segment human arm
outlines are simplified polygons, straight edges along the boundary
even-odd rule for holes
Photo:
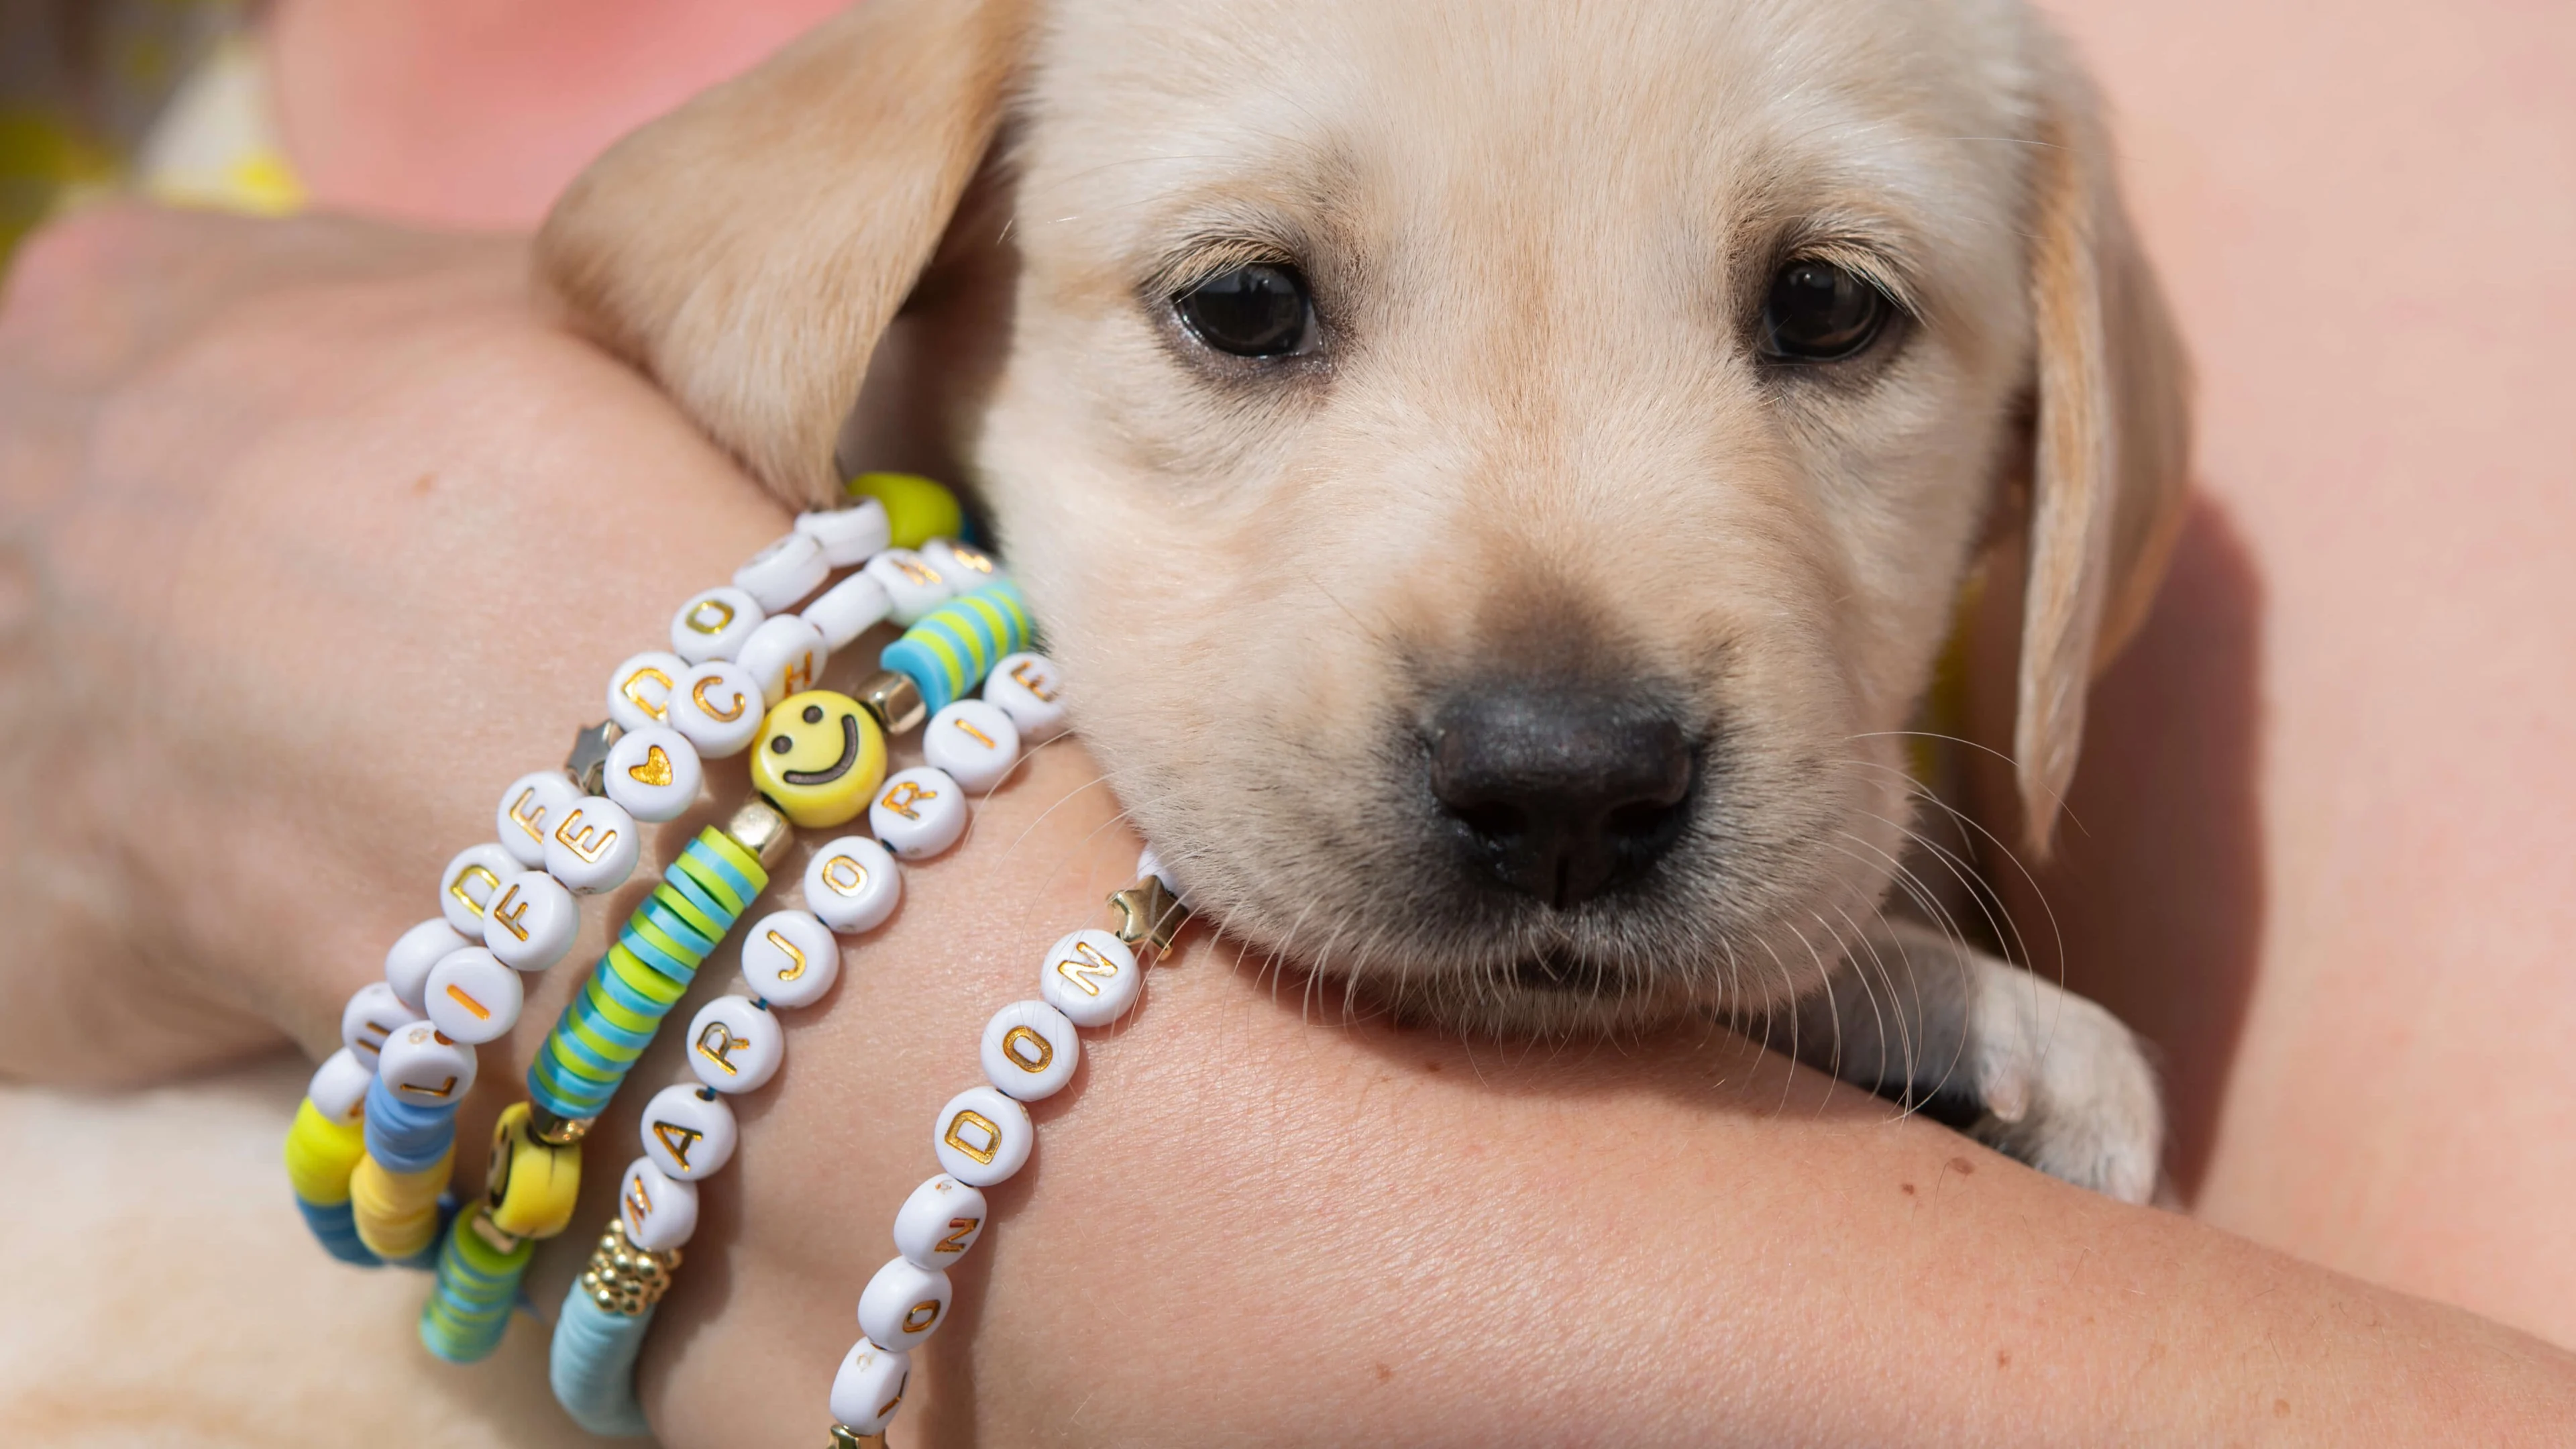
[[[904,1424],[917,1442],[2188,1442],[2267,1430],[2285,1441],[2541,1438],[2576,1415],[2576,1367],[2555,1351],[2464,1316],[2311,1269],[2188,1222],[2082,1195],[1711,1030],[1619,1043],[1468,1043],[1345,1020],[1339,995],[1254,969],[1201,931],[1044,1110],[1038,1158],[995,1198],[995,1228],[959,1273],[958,1323],[925,1349]],[[430,882],[455,848],[488,838],[501,784],[562,754],[573,726],[598,716],[607,667],[660,636],[675,601],[775,535],[784,518],[637,379],[541,322],[514,243],[448,241],[331,222],[266,225],[126,214],[41,241],[0,309],[0,480],[23,600],[4,686],[29,723],[12,731],[4,1059],[23,1076],[133,1081],[290,1038],[317,1055],[394,935],[435,908]],[[644,1359],[645,1401],[673,1445],[808,1438],[895,1205],[928,1172],[932,1112],[976,1074],[972,1046],[992,1009],[1027,994],[1036,953],[1123,879],[1134,850],[1077,747],[1052,748],[988,803],[956,854],[912,871],[898,918],[853,948],[834,994],[790,1019],[786,1070],[743,1111],[744,1147],[720,1179]],[[509,1051],[488,1053],[473,1143],[635,887],[590,910],[583,944],[540,981]],[[643,1089],[680,1076],[668,1033],[593,1139],[577,1234],[603,1222]],[[577,1236],[541,1254],[531,1295],[551,1304],[580,1258]],[[82,1014],[108,1000],[173,1009]],[[728,949],[695,995],[724,988]]]

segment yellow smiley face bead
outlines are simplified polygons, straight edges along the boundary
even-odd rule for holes
[[[808,691],[789,696],[768,712],[753,748],[751,771],[755,787],[801,828],[827,828],[843,824],[864,811],[885,772],[886,752],[882,734],[873,719],[855,699],[832,691]]]

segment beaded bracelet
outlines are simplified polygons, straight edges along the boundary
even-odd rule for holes
[[[770,912],[745,933],[740,969],[755,995],[711,1000],[690,1023],[687,1058],[698,1085],[668,1087],[649,1102],[613,1217],[557,1318],[549,1372],[559,1402],[593,1433],[645,1433],[631,1368],[697,1218],[697,1185],[729,1162],[737,1133],[727,1098],[765,1086],[784,1056],[776,1012],[817,1002],[838,977],[840,940],[882,924],[901,897],[898,861],[939,855],[965,834],[968,792],[990,792],[1033,744],[1063,729],[1052,664],[1025,649],[1034,630],[1016,591],[988,555],[927,533],[958,518],[953,500],[928,480],[878,473],[853,482],[857,506],[798,518],[795,530],[674,615],[670,653],[637,654],[611,675],[608,722],[582,730],[564,769],[523,776],[506,790],[495,819],[499,842],[461,851],[442,874],[441,916],[406,931],[342,1016],[343,1047],[318,1069],[285,1144],[291,1187],[318,1240],[344,1262],[432,1267],[437,1277],[419,1331],[438,1357],[472,1362],[497,1347],[537,1241],[566,1231],[579,1189],[582,1140],[704,962],[763,891],[796,826],[828,830],[867,812],[873,836],[840,837],[817,849],[803,877],[805,908]],[[1187,913],[1147,852],[1136,884],[1112,896],[1119,929],[1068,934],[1042,963],[1040,999],[1006,1005],[986,1029],[981,1057],[989,1082],[952,1098],[936,1121],[933,1149],[942,1167],[897,1213],[894,1257],[860,1294],[861,1339],[844,1358],[831,1391],[835,1445],[881,1443],[908,1376],[908,1352],[938,1329],[951,1299],[945,1271],[981,1236],[986,1188],[1026,1162],[1034,1132],[1024,1106],[1062,1089],[1079,1055],[1076,1027],[1110,1025],[1135,1002],[1144,970],[1135,950],[1164,951]],[[456,1109],[475,1081],[475,1047],[509,1032],[524,1002],[520,974],[545,971],[567,953],[578,927],[577,895],[615,890],[637,863],[636,823],[674,820],[697,800],[706,759],[737,755],[754,744],[751,794],[727,825],[690,840],[619,933],[531,1061],[527,1095],[496,1122],[485,1201],[463,1212],[448,1193]],[[812,688],[830,654],[889,616],[907,627],[855,698]],[[885,777],[885,740],[925,723],[924,766]],[[783,612],[853,563],[862,566],[793,613]],[[902,539],[881,497],[905,516]]]

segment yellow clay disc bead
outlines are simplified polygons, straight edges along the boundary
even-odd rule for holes
[[[799,827],[829,829],[861,814],[884,774],[887,749],[874,719],[855,699],[830,691],[808,691],[789,696],[770,710],[753,745],[751,771],[755,787]]]
[[[299,1198],[320,1208],[349,1201],[351,1174],[365,1154],[363,1126],[357,1123],[334,1123],[325,1118],[308,1097],[300,1106],[286,1142],[285,1158],[292,1189]]]
[[[873,471],[851,479],[846,490],[852,499],[874,498],[884,507],[890,526],[890,547],[916,549],[934,538],[958,538],[963,522],[962,510],[954,494],[946,486],[920,475]]]

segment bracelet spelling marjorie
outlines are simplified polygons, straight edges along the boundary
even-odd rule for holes
[[[829,831],[866,814],[870,834],[832,838],[813,852],[802,881],[804,907],[763,914],[744,933],[739,970],[751,994],[715,997],[690,1020],[685,1055],[696,1082],[665,1087],[649,1101],[613,1216],[557,1317],[549,1365],[556,1398],[593,1433],[645,1433],[632,1382],[635,1356],[697,1220],[699,1184],[727,1165],[738,1135],[729,1097],[762,1089],[784,1058],[778,1014],[820,1001],[841,970],[841,940],[881,925],[901,898],[900,866],[942,854],[966,832],[969,795],[993,790],[1028,747],[1062,732],[1065,711],[1019,594],[989,556],[940,536],[959,531],[955,501],[929,480],[875,473],[852,484],[856,506],[799,517],[795,530],[677,610],[668,651],[635,655],[610,677],[607,722],[581,730],[567,765],[510,783],[495,815],[496,840],[460,851],[440,878],[439,915],[404,933],[342,1015],[342,1047],[316,1071],[285,1145],[298,1205],[324,1248],[351,1264],[403,1263],[436,1272],[419,1333],[434,1355],[468,1363],[497,1348],[537,1243],[571,1226],[585,1136],[707,958],[763,892],[796,827]],[[1111,1025],[1139,998],[1145,952],[1163,952],[1187,914],[1148,851],[1135,884],[1111,897],[1118,929],[1072,931],[1041,958],[1039,998],[1004,1005],[982,1035],[983,1083],[956,1094],[933,1120],[932,1146],[941,1169],[908,1197],[892,1225],[896,1253],[859,1294],[860,1338],[844,1357],[829,1394],[836,1449],[881,1443],[910,1373],[908,1353],[942,1326],[952,1297],[947,1271],[979,1240],[988,1215],[982,1191],[1019,1171],[1035,1140],[1026,1106],[1063,1088],[1081,1052],[1077,1029]],[[497,1120],[484,1200],[465,1208],[449,1192],[457,1109],[477,1078],[477,1048],[510,1032],[524,1004],[521,977],[556,965],[578,933],[578,898],[624,885],[639,859],[638,824],[673,821],[696,804],[707,761],[751,751],[752,792],[724,828],[707,828],[679,852],[546,1036],[526,1075],[527,1096]],[[830,654],[889,617],[907,629],[853,697],[813,687]],[[886,741],[926,722],[923,766],[886,775]]]

